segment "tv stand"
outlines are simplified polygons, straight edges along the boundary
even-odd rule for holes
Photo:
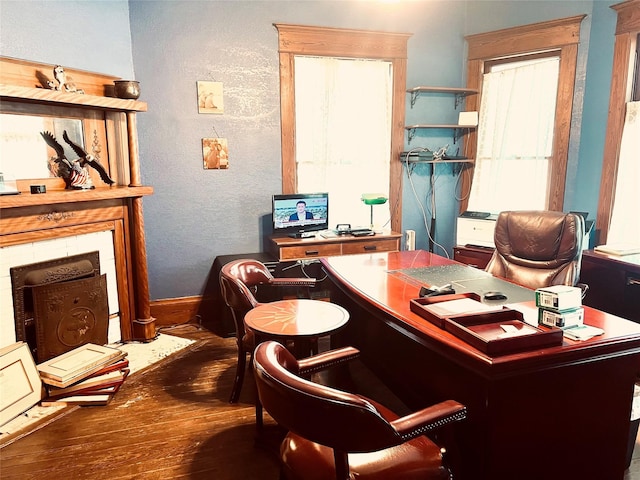
[[[382,252],[399,251],[402,234],[389,231],[365,237],[358,237],[350,235],[345,235],[329,238],[323,238],[319,233],[307,238],[297,238],[274,236],[270,238],[269,247],[270,251],[279,261],[296,260],[333,256]]]

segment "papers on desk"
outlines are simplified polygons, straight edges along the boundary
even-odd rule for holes
[[[503,306],[489,306],[471,298],[463,298],[423,306],[423,308],[440,317],[448,317],[473,313],[480,313],[501,310]]]
[[[583,324],[563,329],[564,336],[573,340],[587,340],[595,336],[603,334],[605,330],[592,326]]]
[[[600,245],[595,247],[594,251],[602,253],[621,256],[635,254],[640,253],[640,245],[636,244],[609,244],[605,245]]]

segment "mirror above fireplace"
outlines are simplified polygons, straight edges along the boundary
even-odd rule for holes
[[[84,139],[82,119],[65,117],[25,115],[14,113],[0,113],[0,172],[10,178],[22,180],[38,178],[57,178],[53,171],[52,159],[48,152],[48,148],[40,133],[46,131],[50,132],[57,138],[61,138],[65,130],[72,141],[86,149]],[[61,143],[67,157],[71,159],[78,157],[65,142]]]

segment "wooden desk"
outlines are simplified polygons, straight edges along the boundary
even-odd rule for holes
[[[318,338],[336,333],[344,327],[349,319],[349,313],[342,307],[336,304],[317,300],[303,299],[294,299],[292,300],[283,300],[262,304],[248,311],[244,319],[246,327],[254,332],[258,338],[255,344],[266,339],[273,339],[283,341],[291,340],[295,343],[300,340],[315,342]],[[308,356],[309,350],[304,352],[296,345],[298,353]]]
[[[318,234],[314,237],[306,238],[272,237],[270,243],[271,251],[279,261],[304,259],[353,254],[381,252],[398,251],[400,247],[401,234],[393,231],[366,237],[356,237],[348,235],[331,238],[324,238]]]
[[[605,334],[582,343],[565,339],[562,345],[492,358],[410,311],[409,300],[417,298],[421,283],[397,270],[451,264],[450,260],[422,251],[388,253],[325,258],[321,261],[336,289],[331,299],[351,311],[351,319],[344,333],[347,341],[361,350],[363,360],[410,408],[419,408],[446,399],[454,399],[468,406],[469,418],[455,427],[461,460],[452,466],[458,479],[533,479],[567,479],[614,480],[623,479],[634,382],[640,369],[640,325],[585,306],[585,323],[604,328]],[[534,302],[526,302],[521,307],[535,308]]]

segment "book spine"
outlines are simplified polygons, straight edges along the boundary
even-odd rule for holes
[[[104,375],[110,375],[107,378],[101,379],[97,377],[90,377],[87,379],[65,388],[61,388],[53,386],[49,387],[49,397],[57,397],[80,391],[94,390],[123,383],[129,372],[128,368],[126,372],[112,372]]]

